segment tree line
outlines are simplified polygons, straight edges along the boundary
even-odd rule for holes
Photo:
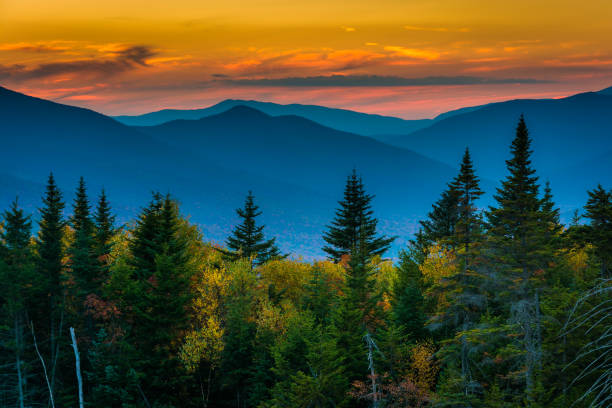
[[[17,200],[3,213],[0,234],[0,406],[13,407],[260,407],[570,407],[609,406],[612,399],[610,266],[612,262],[612,192],[598,186],[590,192],[582,215],[562,226],[549,184],[541,185],[531,162],[531,139],[523,116],[519,119],[505,176],[494,195],[494,204],[484,210],[477,205],[483,191],[467,148],[457,176],[451,180],[396,263],[383,257],[394,239],[379,233],[370,195],[356,169],[349,175],[337,210],[323,236],[326,260],[311,262],[286,257],[256,219],[261,213],[251,192],[237,213],[240,221],[222,247],[207,242],[198,228],[186,220],[172,196],[155,193],[133,222],[119,227],[104,190],[93,205],[81,177],[72,206],[72,215],[64,218],[65,202],[52,174],[48,179],[36,232]]]

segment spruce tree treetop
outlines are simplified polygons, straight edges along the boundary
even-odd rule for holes
[[[506,161],[509,173],[494,197],[498,206],[489,208],[488,216],[489,226],[489,240],[494,250],[497,265],[505,266],[508,272],[520,279],[519,289],[526,290],[531,276],[534,271],[545,267],[542,256],[542,252],[547,240],[546,223],[542,222],[541,201],[538,195],[539,186],[537,177],[531,163],[531,140],[522,114],[516,129],[516,135],[511,145],[512,158]]]
[[[469,150],[467,147],[463,156],[458,176],[453,180],[452,185],[459,193],[458,199],[461,213],[473,211],[473,202],[479,198],[483,193],[480,188],[479,185],[480,180],[475,173]]]
[[[115,233],[114,222],[115,224],[115,217],[111,212],[111,208],[106,196],[105,190],[102,189],[97,205],[95,214],[94,215],[96,246],[97,255],[102,256],[108,254],[110,251],[110,242]]]
[[[160,226],[160,216],[163,204],[163,196],[159,193],[154,193],[151,201],[147,207],[143,209],[139,216],[131,238],[129,244],[131,254],[130,263],[135,269],[139,279],[147,279],[153,275],[156,269],[155,258],[156,253],[162,252],[157,245],[157,236]]]
[[[475,247],[480,240],[479,237],[482,231],[482,223],[474,202],[478,200],[483,193],[479,185],[480,180],[475,173],[468,148],[466,148],[460,168],[460,171],[451,184],[453,190],[457,196],[457,219],[454,234],[452,238],[453,243],[463,249],[461,256],[463,258],[464,270],[466,273],[475,255]]]
[[[327,253],[329,258],[336,262],[340,261],[343,255],[349,255],[362,241],[364,246],[363,250],[367,257],[382,255],[389,247],[396,237],[376,236],[376,229],[378,221],[373,215],[373,211],[371,207],[371,202],[374,196],[366,193],[361,177],[358,176],[354,168],[352,173],[347,179],[343,198],[339,203],[340,207],[336,211],[335,217],[328,229],[323,238],[328,245],[323,247],[323,251]]]
[[[12,203],[9,210],[5,211],[3,215],[4,221],[3,231],[1,232],[0,237],[8,250],[22,250],[29,247],[31,228],[31,221],[29,216],[25,216],[23,210],[19,208],[17,197]]]
[[[83,230],[87,233],[90,233],[92,229],[92,221],[90,215],[90,211],[91,207],[87,195],[85,182],[83,177],[80,177],[73,206],[73,215],[71,219],[71,223],[76,232]]]
[[[76,281],[81,295],[86,296],[96,291],[99,287],[99,278],[100,266],[95,249],[94,232],[94,225],[90,213],[90,205],[83,176],[81,177],[77,188],[75,200],[73,206],[73,214],[71,221],[73,227],[75,231],[75,237],[69,248],[70,260],[70,266],[72,271],[73,277]]]
[[[43,207],[40,211],[41,215],[39,236],[37,242],[38,262],[39,268],[44,277],[48,278],[53,290],[59,291],[60,274],[62,269],[63,246],[62,241],[65,223],[62,218],[62,212],[64,208],[64,204],[62,200],[62,195],[55,182],[53,174],[50,174],[45,195],[43,199]]]
[[[514,239],[521,240],[526,238],[526,234],[534,228],[534,223],[537,223],[540,206],[540,200],[538,196],[538,179],[531,165],[531,140],[522,114],[516,130],[516,136],[511,145],[512,158],[506,161],[509,173],[494,197],[498,204],[498,207],[490,207],[488,217],[494,233],[499,237],[505,237],[510,240]]]
[[[235,211],[243,221],[233,229],[232,235],[227,238],[226,244],[233,253],[229,255],[233,258],[241,257],[248,258],[255,257],[255,264],[261,264],[270,259],[282,256],[279,250],[275,243],[275,238],[266,240],[263,232],[265,225],[258,226],[255,219],[262,214],[258,207],[255,203],[253,194],[250,190],[245,200],[244,208],[239,208]]]

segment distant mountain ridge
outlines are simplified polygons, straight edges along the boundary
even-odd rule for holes
[[[0,185],[7,193],[0,195],[0,208],[6,208],[17,193],[22,205],[33,210],[39,206],[47,175],[52,170],[63,192],[69,214],[74,189],[81,174],[86,179],[92,200],[104,186],[121,223],[130,220],[149,199],[152,191],[168,192],[181,201],[183,212],[202,227],[206,239],[222,243],[236,220],[234,209],[240,206],[248,190],[253,190],[264,215],[268,234],[277,237],[282,250],[309,258],[321,256],[321,235],[325,225],[332,219],[337,200],[341,198],[345,178],[355,166],[362,175],[369,191],[377,193],[374,205],[384,232],[401,236],[390,255],[396,254],[414,230],[417,221],[455,171],[452,167],[409,151],[380,143],[368,137],[338,131],[297,116],[273,117],[248,107],[238,107],[198,121],[179,120],[155,127],[141,128],[130,127],[90,110],[58,104],[0,88],[0,135],[3,147],[0,163]],[[414,191],[418,191],[423,200],[411,200]]]
[[[429,125],[433,121],[429,119],[415,120],[407,120],[394,117],[362,113],[349,110],[330,108],[314,105],[290,104],[286,105],[250,100],[235,100],[229,99],[207,108],[187,110],[167,109],[136,116],[115,116],[114,119],[129,126],[154,126],[177,119],[195,120],[227,111],[236,106],[247,106],[258,110],[272,116],[279,116],[294,115],[304,117],[320,124],[334,129],[366,136],[373,136],[387,134],[406,134]]]
[[[104,185],[122,222],[129,220],[149,200],[151,191],[169,192],[181,201],[183,211],[202,227],[206,238],[221,243],[236,220],[233,208],[240,206],[247,191],[253,190],[262,209],[269,234],[277,237],[282,250],[311,258],[321,256],[321,232],[331,219],[348,173],[355,167],[362,175],[369,193],[375,194],[374,207],[384,233],[401,236],[389,255],[397,254],[457,170],[457,165],[465,147],[469,145],[485,194],[480,204],[486,208],[498,183],[506,174],[505,165],[518,116],[524,112],[534,143],[534,165],[542,181],[551,180],[555,199],[566,215],[586,202],[586,191],[601,183],[609,189],[612,175],[612,97],[605,92],[581,94],[557,100],[517,100],[457,110],[441,117],[430,126],[403,136],[388,136],[397,147],[355,133],[340,131],[297,115],[270,115],[248,106],[237,105],[197,120],[175,120],[155,126],[127,126],[96,112],[27,96],[0,87],[0,134],[3,148],[0,160],[0,208],[6,208],[16,194],[24,208],[33,209],[39,206],[46,175],[53,170],[69,204],[79,176],[86,177],[93,198]]]
[[[514,136],[514,131],[519,115],[524,114],[533,142],[533,163],[540,176],[551,181],[553,190],[561,201],[570,205],[579,205],[586,197],[586,191],[574,195],[575,187],[579,186],[584,190],[595,187],[598,182],[608,185],[612,184],[612,160],[602,161],[606,151],[612,150],[612,95],[604,91],[583,93],[560,99],[516,100],[489,104],[438,120],[430,126],[405,135],[387,138],[387,143],[415,151],[430,157],[434,157],[450,165],[456,162],[456,158],[466,147],[470,148],[476,169],[482,174],[497,179],[505,174],[505,161],[509,156],[509,150],[500,146],[508,146]],[[574,186],[567,185],[567,180],[573,180]]]

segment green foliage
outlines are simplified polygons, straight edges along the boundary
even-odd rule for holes
[[[541,192],[531,161],[531,139],[521,116],[512,145],[508,171],[483,222],[477,204],[482,192],[467,148],[458,174],[448,185],[397,264],[381,258],[393,239],[378,234],[370,196],[354,170],[348,178],[340,206],[324,237],[329,261],[307,262],[280,256],[273,239],[267,240],[256,218],[261,214],[250,192],[238,214],[242,220],[227,241],[227,250],[205,242],[199,230],[182,217],[176,201],[156,193],[133,223],[116,230],[108,199],[102,190],[93,215],[84,180],[80,179],[69,222],[64,222],[62,196],[51,174],[43,201],[37,236],[32,238],[31,221],[15,203],[2,215],[0,241],[0,406],[50,405],[47,377],[58,407],[77,405],[73,354],[67,333],[69,325],[76,328],[85,382],[85,405],[93,407],[277,407],[441,407],[568,407],[605,406],[610,374],[606,363],[609,352],[610,235],[612,194],[601,186],[590,192],[584,215],[587,224],[580,225],[578,217],[564,230],[548,182]]]
[[[585,215],[590,221],[588,225],[584,227],[584,240],[594,246],[594,254],[600,262],[601,276],[605,278],[610,277],[610,273],[612,262],[612,193],[603,189],[600,184],[596,189],[588,192],[589,198],[585,207]]]
[[[400,328],[402,337],[406,342],[415,342],[424,339],[426,336],[425,324],[426,320],[424,302],[422,291],[422,276],[418,266],[405,251],[400,254],[400,262],[398,266],[398,278],[393,287],[392,307],[394,324]]]
[[[357,245],[362,245],[367,256],[372,257],[376,255],[382,255],[389,247],[395,237],[377,236],[376,228],[378,220],[372,216],[371,201],[375,197],[366,193],[362,180],[354,169],[352,173],[347,179],[343,200],[339,201],[340,208],[336,212],[334,219],[323,237],[327,245],[323,247],[323,251],[328,254],[329,258],[337,262],[341,260],[343,256],[350,254]]]
[[[264,225],[258,226],[255,219],[262,214],[259,210],[259,208],[254,202],[254,197],[249,190],[244,207],[235,211],[242,220],[241,224],[237,225],[234,229],[231,236],[227,238],[226,244],[233,253],[228,254],[232,260],[242,257],[249,259],[253,259],[255,265],[260,265],[271,259],[282,257],[280,251],[275,243],[275,238],[266,240],[263,233]]]
[[[177,391],[185,388],[186,374],[178,357],[180,336],[187,330],[188,324],[187,306],[191,300],[190,279],[193,274],[189,257],[187,237],[181,227],[181,221],[178,211],[178,206],[168,195],[163,199],[156,196],[151,206],[142,213],[140,228],[150,227],[151,223],[145,218],[153,217],[156,224],[155,233],[151,240],[143,231],[139,234],[135,234],[135,239],[132,243],[132,250],[145,248],[149,251],[132,253],[133,258],[144,255],[144,259],[133,259],[132,264],[142,266],[143,270],[135,267],[134,274],[138,281],[132,311],[134,320],[130,337],[138,354],[137,369],[144,376],[142,387],[148,399],[164,406],[180,406],[180,397]],[[139,242],[140,238],[147,242]]]

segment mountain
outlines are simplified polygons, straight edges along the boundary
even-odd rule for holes
[[[607,88],[606,88],[602,90],[598,91],[598,93],[606,95],[612,95],[612,86]]]
[[[455,171],[452,167],[413,152],[384,144],[370,138],[332,129],[298,116],[271,116],[246,106],[237,106],[223,113],[196,120],[178,120],[151,127],[138,127],[139,131],[173,146],[188,146],[206,162],[230,165],[236,170],[245,171],[256,169],[258,173],[271,175],[281,182],[297,184],[309,190],[316,191],[327,197],[325,215],[309,219],[308,223],[320,223],[321,228],[330,220],[337,200],[341,198],[342,189],[347,175],[355,167],[362,174],[369,192],[376,195],[374,208],[388,234],[401,236],[400,243],[405,241],[408,231],[413,232],[418,219],[423,216]],[[300,207],[310,205],[304,202]]]
[[[449,173],[450,167],[418,154],[381,143],[367,137],[335,130],[298,116],[271,116],[247,106],[237,106],[223,113],[196,120],[178,120],[151,127],[137,127],[139,131],[174,146],[189,146],[209,162],[220,163],[231,163],[232,167],[243,170],[256,169],[263,174],[274,174],[276,178],[289,182],[294,182],[328,194],[336,194],[349,170],[356,166],[365,175],[374,193],[385,195],[388,188],[395,189],[407,183],[398,183],[398,177],[406,177],[409,184],[417,183],[421,189],[429,190],[428,183],[432,180],[443,180]],[[415,176],[424,171],[428,173],[429,179]],[[404,192],[394,192],[403,196]]]
[[[391,138],[386,141],[396,146],[412,150],[450,164],[457,163],[464,149],[469,146],[478,173],[492,179],[500,179],[506,175],[505,160],[509,158],[509,146],[513,138],[519,116],[523,113],[533,141],[533,163],[541,178],[550,180],[558,201],[569,206],[584,203],[587,189],[591,189],[599,182],[610,187],[612,183],[612,161],[602,159],[602,154],[612,149],[612,96],[602,92],[588,92],[561,99],[531,100],[515,100],[485,105],[478,108],[461,112],[450,117],[440,119],[430,126],[407,135]],[[568,180],[574,180],[574,184],[569,184]]]
[[[208,108],[189,110],[166,109],[137,116],[119,116],[113,117],[118,121],[129,126],[154,126],[177,119],[195,120],[221,113],[237,106],[245,106],[253,108],[272,116],[281,116],[292,115],[304,117],[320,124],[334,129],[376,138],[377,135],[402,134],[409,133],[427,126],[433,121],[428,119],[416,120],[406,120],[398,118],[364,113],[341,109],[336,109],[313,105],[290,104],[286,105],[248,100],[226,100]]]
[[[0,164],[1,187],[9,193],[0,197],[0,208],[6,208],[16,193],[20,195],[20,202],[29,209],[38,208],[48,172],[52,171],[65,195],[68,213],[79,175],[85,176],[92,199],[104,185],[121,222],[129,221],[149,199],[151,191],[169,192],[181,201],[183,212],[202,227],[206,239],[222,242],[236,221],[234,208],[241,206],[247,190],[252,190],[263,211],[268,233],[277,237],[282,250],[310,257],[321,255],[321,232],[332,217],[336,203],[341,197],[346,177],[355,166],[363,176],[369,191],[377,194],[374,205],[386,233],[400,236],[395,252],[414,231],[417,220],[421,218],[455,170],[451,167],[407,150],[383,144],[369,138],[335,130],[296,116],[273,117],[248,107],[236,107],[223,113],[195,121],[175,121],[154,127],[136,128],[127,126],[93,111],[55,103],[0,88],[0,136],[3,148]]]

